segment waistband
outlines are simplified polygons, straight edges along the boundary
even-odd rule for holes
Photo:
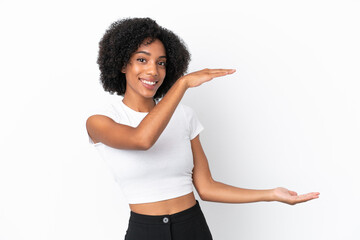
[[[181,222],[189,219],[197,215],[202,213],[198,200],[196,200],[196,204],[194,206],[180,212],[168,215],[145,215],[137,213],[130,211],[130,221],[138,223],[153,224],[161,224]]]

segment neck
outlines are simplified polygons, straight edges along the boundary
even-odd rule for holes
[[[155,106],[156,105],[154,99],[152,98],[145,98],[141,96],[133,95],[127,92],[125,92],[123,100],[124,104],[125,104],[132,109],[138,112],[150,112]]]

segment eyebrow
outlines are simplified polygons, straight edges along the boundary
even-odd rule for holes
[[[149,56],[150,56],[152,55],[148,52],[144,51],[137,51],[136,53],[135,51],[135,55],[137,53],[143,53]],[[166,58],[166,56],[161,56],[158,58]]]

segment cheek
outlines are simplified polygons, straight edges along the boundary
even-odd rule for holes
[[[130,70],[132,74],[138,74],[136,73],[140,72],[141,68],[140,70],[140,67],[135,64],[134,66],[133,64]]]
[[[128,83],[128,84],[132,84],[136,83],[138,79],[138,75],[139,71],[137,68],[137,67],[132,66],[128,68],[127,69],[125,76]]]

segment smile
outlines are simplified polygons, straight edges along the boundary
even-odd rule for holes
[[[155,85],[156,83],[156,82],[144,80],[145,79],[140,79],[140,81],[142,81],[144,83],[151,85]]]
[[[154,89],[155,84],[159,81],[151,81],[139,78],[141,79],[139,79],[145,87],[152,90],[153,89]]]

